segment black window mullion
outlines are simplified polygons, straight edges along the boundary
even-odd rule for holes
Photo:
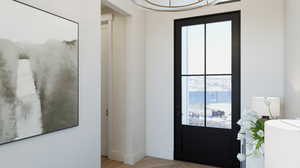
[[[230,76],[233,74],[183,74],[180,76],[187,76],[185,77],[192,76]]]
[[[206,35],[206,24],[204,24],[204,127],[207,127],[206,119],[207,113],[207,107],[206,109],[207,101],[206,103],[207,99],[207,95],[206,91],[207,89],[206,82],[207,78],[206,73],[206,53],[207,55],[206,48],[206,40],[207,42]]]

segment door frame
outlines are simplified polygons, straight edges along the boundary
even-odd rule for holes
[[[108,129],[107,127],[108,135],[107,139],[108,151],[108,158],[111,158],[112,156],[112,143],[111,145],[112,139],[112,106],[113,108],[112,102],[113,104],[112,97],[112,85],[113,81],[112,76],[112,66],[113,48],[113,32],[112,27],[113,15],[111,14],[105,14],[101,16],[101,30],[102,28],[102,24],[107,24],[108,28],[108,60],[107,70],[108,74],[108,79],[107,83],[108,89]]]
[[[182,93],[176,89],[181,88],[181,68],[182,64],[181,57],[181,38],[177,38],[181,36],[180,31],[177,30],[184,25],[189,25],[204,24],[212,22],[224,21],[225,19],[230,18],[231,20],[236,19],[234,20],[238,23],[232,27],[234,30],[231,32],[235,34],[234,37],[237,39],[232,39],[232,48],[236,48],[232,52],[232,72],[235,76],[232,80],[232,86],[236,86],[232,90],[232,100],[235,104],[232,107],[232,112],[235,111],[239,112],[239,113],[232,115],[232,131],[236,136],[240,128],[236,123],[240,119],[241,111],[241,22],[240,18],[242,13],[238,10],[239,11],[234,11],[222,13],[192,17],[188,18],[178,19],[174,21],[174,159],[179,160],[182,158],[180,153],[181,151],[181,115],[182,109],[181,105]],[[234,151],[240,151],[241,145],[235,146]],[[210,131],[217,130],[221,130],[218,128],[214,128],[204,127],[210,129]],[[202,21],[198,21],[199,17]],[[237,32],[233,31],[238,30]],[[238,41],[238,43],[234,42]]]

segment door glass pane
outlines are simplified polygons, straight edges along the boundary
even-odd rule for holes
[[[182,28],[182,74],[204,74],[204,46],[204,25],[194,25],[192,26],[186,26]]]
[[[231,74],[231,68],[232,46],[232,37],[231,26],[232,22],[230,21],[226,21],[224,22],[219,22],[207,24],[206,28],[207,36],[206,43],[207,41],[207,54],[206,58],[207,74]]]
[[[207,105],[206,107],[207,113],[207,117],[206,119],[207,123],[207,127],[209,127],[231,129],[231,93],[232,95],[231,86],[231,76],[207,76],[207,81],[206,85],[207,89],[206,96],[206,101]]]
[[[204,77],[200,76],[196,76],[190,77],[182,77],[182,125],[199,126],[204,126],[204,100],[205,102],[204,95]]]

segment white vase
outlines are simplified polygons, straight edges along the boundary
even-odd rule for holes
[[[262,156],[258,157],[248,157],[246,161],[246,168],[264,168],[264,157]]]

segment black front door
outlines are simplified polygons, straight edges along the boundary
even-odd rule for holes
[[[236,156],[240,149],[240,144],[236,137],[239,127],[236,123],[240,117],[240,12],[232,12],[230,13],[220,14],[183,19],[175,20],[175,65],[174,82],[175,127],[175,151],[174,156],[176,160],[188,161],[221,167],[230,168],[239,168],[239,163]]]

